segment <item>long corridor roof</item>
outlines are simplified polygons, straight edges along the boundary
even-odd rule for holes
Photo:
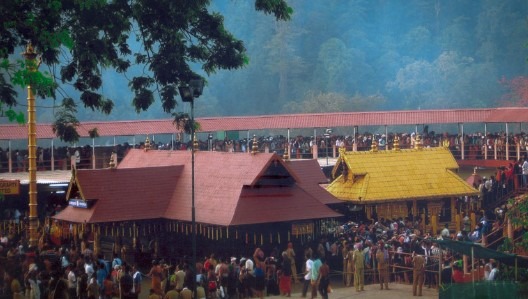
[[[271,129],[294,129],[385,125],[389,126],[404,125],[475,123],[528,123],[528,107],[504,107],[502,108],[467,109],[421,110],[378,111],[372,112],[351,112],[267,115],[249,116],[205,117],[196,118],[203,132],[256,130]],[[148,134],[169,134],[177,132],[172,119],[160,119],[156,120],[143,120],[82,122],[77,130],[81,137],[89,137],[89,131],[97,127],[98,136],[126,136]],[[27,125],[6,124],[8,125],[0,125],[0,140],[10,140],[27,139]],[[37,139],[48,139],[55,138],[51,123],[37,124]]]

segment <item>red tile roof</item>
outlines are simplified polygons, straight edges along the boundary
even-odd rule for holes
[[[213,152],[195,152],[195,196],[196,222],[201,223],[226,226],[336,217],[342,216],[321,203],[317,198],[294,184],[293,187],[276,187],[256,188],[252,187],[267,168],[274,163],[281,163],[296,180],[303,181],[290,168],[277,154],[260,154],[254,155],[239,153]],[[79,169],[77,179],[84,199],[99,198],[91,214],[81,209],[69,207],[56,217],[67,221],[108,222],[126,220],[162,218],[185,221],[191,221],[191,200],[192,194],[191,151],[146,151],[135,149],[129,151],[116,170],[83,171]],[[117,186],[126,186],[126,188],[117,188]]]
[[[55,218],[73,222],[97,223],[102,222],[115,222],[129,220],[158,219],[162,217],[175,191],[175,183],[181,175],[184,166],[158,166],[160,167],[140,168],[109,169],[87,170],[83,169],[77,170],[74,180],[80,190],[82,199],[97,199],[95,205],[90,209],[84,209],[69,206]]]
[[[237,205],[230,225],[240,225],[250,223],[254,224],[313,219],[321,218],[321,215],[326,215],[325,217],[339,217],[339,214],[322,205],[315,197],[298,186],[293,186],[292,188],[254,189],[244,188]],[[330,212],[333,216],[329,215]]]
[[[285,162],[295,173],[302,174],[301,180],[297,183],[300,187],[324,204],[335,204],[342,203],[342,201],[338,199],[321,186],[321,184],[328,184],[328,180],[324,174],[318,161],[314,159],[308,159],[304,160],[292,160]]]
[[[393,126],[400,125],[463,123],[528,123],[528,107],[506,107],[504,108],[425,110],[411,110],[364,112],[315,113],[311,114],[293,114],[250,116],[216,117],[207,117],[197,118],[203,132],[256,130],[269,129],[285,129],[343,127],[381,125]],[[97,128],[100,136],[122,136],[156,134],[168,134],[175,133],[176,129],[171,119],[162,119],[160,120],[140,120],[101,122],[82,122],[79,128],[79,134],[83,137],[89,137],[89,130]],[[0,125],[0,140],[6,140],[27,139],[27,125],[9,125]],[[37,139],[50,139],[55,137],[50,124],[37,124]]]

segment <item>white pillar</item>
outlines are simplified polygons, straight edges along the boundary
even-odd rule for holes
[[[506,160],[509,160],[509,130],[508,124],[507,122],[505,126],[506,130],[506,140],[505,145],[506,149],[506,153],[505,158],[506,156]]]
[[[465,158],[465,148],[464,127],[463,123],[459,125],[461,126],[461,138],[460,142],[461,148],[461,160],[464,160]]]
[[[54,163],[55,165],[54,152],[54,140],[52,137],[51,142],[51,148],[50,152],[51,156],[51,171],[54,171],[55,170]]]

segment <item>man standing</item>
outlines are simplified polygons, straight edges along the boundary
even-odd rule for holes
[[[365,261],[364,256],[362,251],[362,247],[361,243],[358,243],[354,245],[355,250],[353,253],[354,269],[354,285],[357,292],[364,291],[364,265]]]
[[[133,287],[132,292],[134,294],[135,298],[138,298],[140,293],[141,293],[141,287],[142,275],[138,270],[136,265],[133,265],[132,268]]]
[[[311,296],[312,299],[317,297],[318,285],[319,270],[322,265],[322,263],[318,255],[318,254],[317,250],[313,253],[314,255],[314,260],[311,272],[311,285],[312,289]]]
[[[133,293],[134,284],[132,276],[130,274],[130,267],[126,264],[122,266],[123,272],[122,276],[119,280],[120,298],[123,299],[138,299],[137,295]]]
[[[422,287],[424,282],[425,260],[423,256],[419,255],[417,255],[413,252],[412,256],[413,272],[413,296],[422,296]]]
[[[445,223],[445,226],[443,230],[442,228],[441,235],[442,239],[449,239],[450,236],[449,225],[448,223]]]
[[[522,171],[522,183],[523,187],[526,187],[528,182],[528,158],[527,160],[526,158],[521,167]]]
[[[68,287],[68,291],[72,299],[73,298],[77,298],[77,285],[75,271],[73,264],[71,264],[67,266],[67,275]]]
[[[183,290],[185,277],[185,273],[183,270],[183,265],[179,264],[177,266],[177,270],[175,274],[175,287],[176,291],[180,292]]]
[[[378,267],[379,274],[380,288],[382,290],[384,289],[384,285],[386,290],[389,290],[388,286],[389,278],[389,255],[388,251],[385,247],[385,245],[383,241],[379,241],[379,247],[376,254],[376,260]]]
[[[345,259],[344,257],[344,262],[345,282],[345,286],[349,287],[350,286],[352,285],[353,281],[354,263],[353,259],[353,255],[354,251],[352,247],[345,243],[346,247],[346,253],[344,253]]]
[[[302,292],[302,297],[305,298],[307,294],[308,288],[310,286],[311,280],[311,272],[313,265],[313,261],[311,255],[311,251],[308,251],[306,254],[305,271],[303,287]]]

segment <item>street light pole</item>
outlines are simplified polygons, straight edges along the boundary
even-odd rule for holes
[[[194,96],[190,103],[191,107],[191,136],[192,142],[191,147],[192,145],[191,154],[192,157],[191,162],[191,169],[192,183],[191,185],[192,197],[191,201],[192,205],[191,207],[192,213],[191,219],[192,223],[192,257],[193,281],[194,281],[193,286],[193,293],[195,297],[197,288],[196,285],[196,276],[197,272],[196,265],[197,261],[196,252],[196,237],[197,233],[196,228],[195,200],[195,151],[194,144],[195,140],[194,119]]]
[[[30,81],[27,86],[28,95],[27,99],[28,103],[28,159],[29,165],[28,169],[29,175],[29,245],[35,248],[38,244],[38,237],[37,230],[38,226],[37,201],[36,156],[36,112],[35,97],[31,80]],[[32,73],[36,72],[40,63],[36,61],[37,54],[34,50],[31,43],[29,43],[22,55],[25,59],[28,72]]]
[[[196,264],[197,260],[196,253],[196,239],[197,235],[195,205],[195,149],[195,134],[194,111],[194,100],[202,94],[204,84],[204,80],[200,78],[201,79],[191,80],[188,85],[179,87],[179,91],[183,102],[190,102],[191,110],[191,130],[190,128],[192,142],[191,143],[192,148],[191,151],[191,175],[192,179],[191,186],[191,212],[192,234],[192,264],[190,268],[192,271],[193,282],[192,286],[193,294],[196,294]]]

